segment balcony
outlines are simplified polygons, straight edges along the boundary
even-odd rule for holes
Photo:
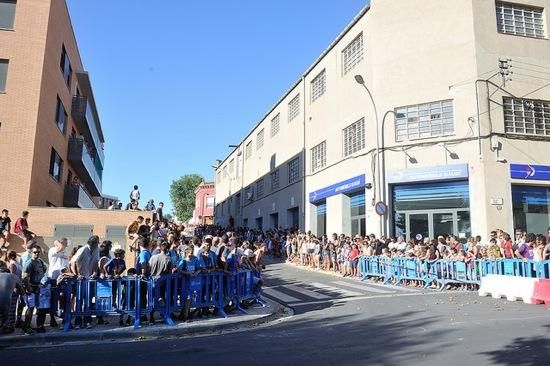
[[[94,154],[97,154],[102,167],[104,164],[104,160],[103,143],[99,133],[93,107],[89,98],[85,96],[73,96],[73,100],[72,104],[71,113],[77,127],[86,140],[92,142],[94,147]]]
[[[63,203],[65,207],[74,207],[92,209],[97,207],[88,193],[84,189],[81,185],[74,185],[70,184],[65,186],[64,199]]]
[[[95,164],[87,149],[84,139],[80,138],[69,138],[68,155],[68,160],[71,165],[83,183],[91,194],[95,196],[101,196],[102,180],[100,173],[97,169]]]

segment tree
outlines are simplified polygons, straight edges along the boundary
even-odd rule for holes
[[[176,216],[182,221],[186,221],[191,218],[195,207],[195,190],[203,180],[203,177],[197,174],[188,174],[190,175],[185,175],[172,182],[170,188],[170,196]]]

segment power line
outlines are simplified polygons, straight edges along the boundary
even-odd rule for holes
[[[514,69],[518,69],[526,71],[540,73],[550,75],[550,72],[536,70],[528,68],[518,67],[519,66],[514,66]]]
[[[534,64],[524,62],[517,60],[513,60],[514,63],[517,63],[530,66],[537,67],[541,68],[548,69],[550,70],[550,67]]]
[[[545,78],[537,76],[524,74],[520,73],[514,73],[514,75],[525,76],[523,77],[528,77],[540,80],[550,81],[550,78]]]

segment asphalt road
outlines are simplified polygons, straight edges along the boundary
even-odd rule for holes
[[[229,365],[482,365],[550,365],[550,312],[545,307],[478,297],[476,293],[455,291],[442,293],[408,288],[403,289],[370,282],[359,282],[299,269],[289,264],[269,264],[266,274],[265,295],[286,304],[294,310],[295,315],[259,328],[202,337],[131,342],[127,343],[80,344],[28,349],[5,349],[0,351],[0,356],[4,364],[33,365],[138,365],[142,364]]]

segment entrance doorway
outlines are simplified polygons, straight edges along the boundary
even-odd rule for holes
[[[270,227],[276,229],[277,229],[279,225],[278,222],[278,213],[273,213],[275,214],[270,214]]]
[[[299,228],[299,209],[297,206],[296,208],[292,208],[287,210],[287,224],[289,224],[291,228]]]
[[[446,236],[451,234],[456,235],[463,241],[471,236],[470,210],[452,210],[446,209],[444,210],[399,211],[395,213],[395,227],[396,235],[402,235],[408,240],[415,238],[419,234],[424,238],[436,238],[440,235]]]
[[[256,228],[259,230],[263,230],[263,219],[262,217],[258,217],[257,219],[256,217]]]

